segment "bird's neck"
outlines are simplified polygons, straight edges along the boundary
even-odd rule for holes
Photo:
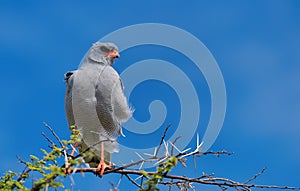
[[[85,58],[85,59],[80,67],[81,71],[83,69],[87,69],[98,70],[98,69],[103,67],[106,66],[110,66],[109,62],[107,60],[99,61],[92,60],[88,58]]]
[[[112,65],[113,63],[113,59],[105,57],[102,57],[102,58],[98,60],[94,60],[88,57],[87,57],[84,62],[84,63],[95,64],[108,65]]]

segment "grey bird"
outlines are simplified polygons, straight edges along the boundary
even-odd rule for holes
[[[110,161],[110,154],[114,152],[118,152],[118,144],[115,139],[122,134],[121,124],[129,119],[132,115],[132,111],[129,106],[123,91],[123,85],[119,75],[112,66],[115,58],[119,58],[118,48],[112,43],[105,43],[95,42],[86,55],[79,69],[65,74],[66,87],[65,100],[65,107],[67,119],[69,127],[73,125],[78,129],[81,135],[81,141],[78,146],[80,153],[88,148],[92,148],[92,156],[83,158],[91,167],[96,167],[100,176],[102,176],[106,168],[111,168]]]

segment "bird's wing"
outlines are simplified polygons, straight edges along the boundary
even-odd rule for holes
[[[115,84],[118,83],[119,79],[118,75],[114,69],[110,66],[106,65],[104,69],[102,71],[96,83],[95,87],[96,107],[96,111],[100,122],[103,128],[109,137],[113,137],[119,133],[121,128],[117,117],[114,112],[113,100],[114,88]]]
[[[65,105],[66,115],[69,127],[72,125],[76,124],[75,123],[73,112],[72,103],[72,96],[73,80],[76,73],[76,71],[70,71],[72,72],[67,72],[65,75],[66,88],[65,97]]]
[[[129,106],[126,98],[124,94],[123,89],[124,89],[123,84],[119,76],[118,75],[118,79],[115,84],[113,91],[112,97],[113,109],[115,116],[117,116],[117,120],[120,122],[126,122],[132,115],[132,111]]]

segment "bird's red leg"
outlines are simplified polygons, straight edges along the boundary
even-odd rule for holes
[[[112,165],[108,165],[105,163],[104,156],[104,142],[101,142],[101,151],[100,162],[97,168],[96,169],[97,173],[98,171],[101,178],[104,173],[105,169],[107,169],[108,167],[108,169],[112,168]]]
[[[73,156],[74,156],[74,154],[78,145],[78,141],[77,143],[76,141],[73,147],[72,151],[70,155]]]

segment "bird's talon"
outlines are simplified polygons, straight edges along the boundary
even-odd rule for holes
[[[97,168],[96,167],[96,172],[99,173],[99,176],[102,177],[104,173],[105,170],[107,169],[111,169],[115,166],[111,164],[107,165],[109,164],[107,164],[102,160],[101,160]]]
[[[64,176],[69,175],[71,174],[73,170],[72,171],[71,167],[68,167],[64,169],[64,173],[66,175]]]

